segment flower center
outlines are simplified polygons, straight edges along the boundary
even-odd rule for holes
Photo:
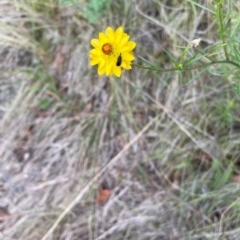
[[[102,51],[104,54],[109,55],[113,53],[113,46],[109,43],[105,43],[102,47]]]

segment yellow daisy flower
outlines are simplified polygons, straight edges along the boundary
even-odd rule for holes
[[[91,50],[89,55],[91,59],[90,65],[98,65],[98,74],[102,76],[105,72],[107,76],[111,75],[115,75],[120,78],[122,69],[131,69],[131,61],[135,60],[132,50],[136,47],[136,43],[132,41],[128,41],[130,37],[128,34],[124,33],[122,27],[117,28],[115,32],[112,27],[107,27],[105,33],[101,32],[99,34],[99,39],[91,39],[91,45],[95,48]]]

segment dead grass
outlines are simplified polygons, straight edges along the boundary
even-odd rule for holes
[[[88,61],[89,41],[107,26],[115,27],[122,25],[137,43],[136,55],[153,62],[164,69],[172,68],[172,64],[164,49],[180,60],[183,49],[194,38],[203,38],[200,49],[215,45],[217,55],[221,51],[217,19],[213,20],[211,13],[215,8],[206,1],[197,1],[201,8],[188,1],[111,1],[97,23],[91,24],[83,17],[88,6],[85,1],[79,1],[81,6],[60,5],[53,1],[43,1],[41,5],[29,0],[0,2],[0,39],[1,54],[0,61],[0,182],[0,203],[11,215],[11,219],[0,219],[1,239],[31,240],[36,239],[80,239],[109,240],[186,239],[236,239],[240,236],[239,213],[239,96],[233,88],[239,75],[239,70],[228,65],[215,65],[208,68],[189,71],[155,72],[134,67],[119,79],[96,76],[96,69],[89,67]],[[236,3],[229,1],[225,13],[232,7],[231,16],[234,25],[231,37],[236,39],[239,20]],[[110,197],[102,205],[96,200],[100,188],[112,191]],[[140,64],[142,60],[137,56],[136,63]]]

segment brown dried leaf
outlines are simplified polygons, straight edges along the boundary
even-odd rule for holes
[[[11,216],[5,208],[0,207],[0,220],[2,220],[2,221],[11,219]]]
[[[100,189],[97,196],[97,200],[99,204],[103,204],[110,196],[111,194],[111,190],[107,189]]]
[[[231,181],[236,182],[240,182],[240,175],[235,175],[231,176]]]

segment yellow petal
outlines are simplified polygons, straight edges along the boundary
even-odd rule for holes
[[[91,51],[89,52],[91,56],[96,55],[94,56],[98,56],[102,55],[102,52],[100,50],[96,49],[91,49],[93,50],[89,50]]]
[[[99,40],[97,39],[92,39],[91,41],[91,45],[96,48],[100,47],[99,46]]]
[[[114,75],[113,69],[111,69],[111,73],[110,71],[109,76]]]
[[[123,33],[122,37],[119,43],[118,44],[119,49],[120,48],[124,46],[127,42],[129,40],[130,36],[125,33]]]
[[[123,60],[121,67],[128,70],[132,68],[131,67],[130,62],[124,61]]]
[[[106,63],[105,59],[102,59],[101,57],[99,64],[100,69],[101,68],[105,68]]]
[[[115,36],[119,36],[118,35],[122,36],[123,32],[123,27],[121,26],[122,27],[118,27],[115,32]]]
[[[124,52],[122,54],[122,59],[126,61],[131,61],[135,59],[135,58],[132,53]]]
[[[106,72],[107,76],[109,76],[112,70],[112,64],[113,66],[112,62],[113,63],[112,61],[108,61],[106,64]]]
[[[122,76],[121,75],[121,67],[113,66],[113,68],[112,69],[114,74],[118,77]]]
[[[99,64],[100,60],[96,58],[94,60],[93,58],[90,62],[90,65],[93,66],[97,64]]]
[[[109,40],[113,42],[114,42],[114,31],[111,27],[107,27],[106,31],[106,35]]]
[[[103,69],[98,68],[98,75],[103,75],[105,72]]]
[[[132,41],[128,41],[130,42],[127,42],[124,46],[119,49],[120,52],[129,52],[133,50],[136,46],[136,43]]]
[[[123,27],[119,27],[115,32],[115,44],[117,45],[121,39],[123,34]]]
[[[107,42],[108,42],[108,39],[104,33],[100,32],[99,35],[99,41],[100,45],[102,45]]]
[[[98,71],[98,75],[103,75],[105,72],[105,67],[100,67],[100,66],[99,64]]]

